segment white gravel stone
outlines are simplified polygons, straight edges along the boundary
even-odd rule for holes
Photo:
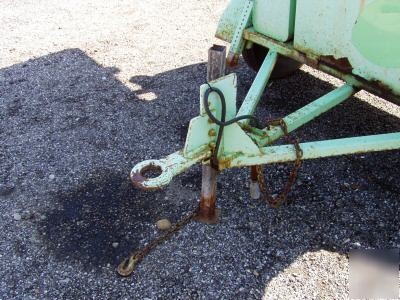
[[[161,230],[166,230],[170,228],[171,228],[171,222],[167,219],[160,219],[162,220],[158,220],[156,223],[157,228]]]

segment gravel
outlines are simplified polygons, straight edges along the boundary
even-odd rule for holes
[[[304,162],[295,188],[291,195],[292,203],[280,209],[269,208],[263,202],[249,199],[247,169],[236,169],[223,172],[218,181],[218,205],[222,210],[220,223],[214,226],[192,223],[144,259],[130,278],[120,278],[115,271],[117,264],[133,250],[141,247],[160,234],[155,225],[158,219],[168,219],[173,223],[197,205],[201,181],[200,167],[196,166],[178,177],[164,190],[153,192],[137,191],[131,185],[127,177],[134,164],[145,159],[162,157],[183,147],[188,121],[198,114],[198,87],[205,82],[207,50],[212,43],[217,21],[227,1],[95,1],[3,0],[0,15],[0,209],[2,217],[0,221],[0,299],[346,299],[348,291],[348,250],[358,248],[396,248],[400,247],[399,214],[400,159],[398,151],[324,159]],[[399,107],[360,91],[356,96],[295,133],[302,141],[399,131]],[[264,120],[285,115],[338,86],[340,81],[304,66],[291,77],[273,82],[264,97],[256,115]],[[269,166],[266,179],[275,193],[284,184],[290,165]],[[243,98],[256,74],[243,64],[236,71],[239,78],[239,100]]]
[[[13,216],[14,220],[19,221],[20,221],[22,217],[21,216],[20,214],[16,213],[14,213]]]

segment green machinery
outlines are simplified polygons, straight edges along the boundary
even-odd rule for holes
[[[222,15],[216,33],[217,37],[231,44],[227,59],[228,65],[235,65],[241,53],[247,63],[259,71],[240,108],[236,109],[236,75],[232,73],[200,86],[200,115],[191,120],[184,148],[162,159],[142,161],[132,169],[131,178],[135,186],[144,189],[156,189],[167,185],[174,176],[199,163],[219,171],[229,168],[279,163],[349,154],[396,149],[400,148],[400,132],[311,142],[273,146],[274,142],[351,97],[356,92],[363,89],[400,105],[400,0],[232,0]],[[345,84],[283,118],[280,123],[263,128],[250,125],[250,121],[271,76],[280,77],[287,76],[302,64],[306,64],[343,80]],[[203,195],[200,211],[210,220],[215,218],[215,197],[212,186],[207,195]],[[146,170],[159,170],[159,177],[146,178]],[[214,181],[212,173],[204,175],[203,167],[203,181]]]

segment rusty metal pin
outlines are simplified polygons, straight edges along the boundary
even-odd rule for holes
[[[219,212],[216,208],[217,179],[218,171],[209,164],[204,164],[202,167],[202,181],[201,196],[198,213],[195,217],[195,220],[208,224],[214,224],[218,222],[219,216]],[[224,46],[214,45],[208,50],[207,79],[208,82],[224,76],[226,71],[226,49]],[[210,142],[210,147],[214,152],[216,145],[214,138]],[[217,133],[213,130],[209,132],[209,137],[214,137]]]
[[[250,195],[252,199],[258,199],[261,197],[261,193],[260,186],[258,180],[257,166],[251,166],[250,168],[251,172],[250,185]]]

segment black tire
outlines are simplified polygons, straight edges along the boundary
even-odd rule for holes
[[[245,49],[242,54],[245,61],[253,70],[258,71],[262,64],[269,50],[268,49],[256,44],[252,44],[254,45],[249,49]],[[277,79],[286,77],[292,74],[302,66],[302,64],[294,60],[284,56],[280,56],[272,73],[271,76],[272,79]]]

